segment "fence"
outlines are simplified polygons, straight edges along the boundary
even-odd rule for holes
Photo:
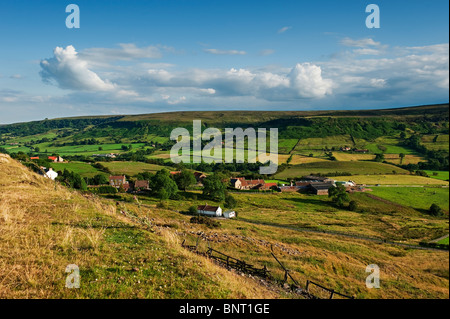
[[[211,248],[208,241],[208,248],[206,252],[202,252],[198,249],[200,236],[197,239],[196,245],[185,245],[186,239],[182,243],[182,247],[183,247],[191,251],[214,260],[228,269],[234,269],[254,276],[258,276],[275,282],[275,279],[271,276],[269,271],[265,265],[263,268],[257,268],[250,264]],[[309,299],[322,299],[310,292],[310,286],[313,285],[325,291],[330,293],[329,299],[333,299],[335,295],[345,298],[354,299],[354,297],[342,294],[331,289],[309,280],[307,280],[305,289],[301,288],[301,286],[292,276],[289,271],[278,259],[273,252],[273,246],[272,249],[272,255],[285,272],[284,279],[282,282],[283,285],[287,283],[289,278],[292,280],[291,290]]]

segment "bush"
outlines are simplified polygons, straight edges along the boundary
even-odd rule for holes
[[[203,224],[210,228],[217,228],[221,226],[220,222],[216,221],[214,221],[210,218],[205,216],[194,216],[196,217],[192,217],[190,220],[191,223],[199,224]]]
[[[357,211],[358,207],[358,205],[356,201],[350,201],[349,206],[349,210],[352,211]]]
[[[440,207],[436,204],[432,204],[429,210],[429,214],[433,216],[442,216],[444,214],[442,208]]]
[[[197,208],[194,206],[190,206],[188,210],[189,213],[193,215],[197,214]]]

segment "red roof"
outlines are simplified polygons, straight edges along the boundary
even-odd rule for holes
[[[31,160],[35,160],[40,158],[39,157],[30,157]]]
[[[57,160],[57,157],[53,156],[49,156],[48,159],[53,160]]]

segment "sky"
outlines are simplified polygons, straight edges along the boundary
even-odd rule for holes
[[[73,116],[131,114],[178,111],[215,110],[291,110],[366,109],[399,107],[449,102],[449,6],[447,1],[387,0],[362,1],[358,0],[277,1],[131,0],[126,1],[100,0],[5,0],[0,2],[0,124]],[[66,26],[68,4],[77,4],[80,14],[80,28],[70,28]],[[379,6],[380,28],[368,28],[366,8],[370,3]]]

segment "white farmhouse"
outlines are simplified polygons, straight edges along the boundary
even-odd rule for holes
[[[47,172],[44,175],[44,177],[48,178],[52,180],[54,180],[58,177],[58,173],[52,170],[54,169],[50,168],[49,168]]]
[[[210,206],[206,204],[207,205],[201,205],[197,207],[197,213],[199,214],[208,216],[213,217],[221,217],[222,215],[222,210],[220,206],[216,207],[217,206]]]

